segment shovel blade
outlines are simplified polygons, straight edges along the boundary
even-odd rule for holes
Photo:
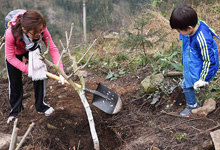
[[[121,110],[122,106],[122,102],[119,96],[112,90],[106,87],[100,83],[99,84],[96,90],[97,91],[101,93],[106,96],[107,96],[107,98],[101,97],[103,96],[95,95],[94,96],[92,102],[92,104],[96,106],[96,107],[109,114],[115,114],[119,112]]]

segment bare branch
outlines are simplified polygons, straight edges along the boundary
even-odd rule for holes
[[[2,43],[0,46],[0,49],[2,49],[2,48],[5,44],[6,43]]]
[[[91,59],[94,54],[93,52],[92,55],[91,54],[87,61],[84,65],[79,67],[75,70],[74,69],[74,74],[79,70],[84,69],[87,65]]]
[[[34,126],[36,124],[32,122],[32,124],[30,124],[30,125],[22,139],[18,145],[15,150],[19,150],[24,142],[26,138]]]
[[[70,79],[74,74],[75,73],[70,73],[72,74],[68,75],[68,79]]]
[[[16,132],[17,128],[17,124],[18,120],[17,117],[14,122],[14,124],[11,138],[10,147],[9,145],[9,150],[14,150],[16,142],[16,137],[17,139],[16,135],[17,136],[16,134],[17,130]]]
[[[97,39],[95,39],[86,52],[85,54],[84,52],[84,54],[77,63],[78,64],[79,64],[89,51],[91,48],[95,43]]]
[[[45,57],[49,52],[49,48],[50,46],[48,36],[46,39],[47,41],[47,45],[48,43],[46,51],[43,53],[43,57]]]
[[[67,44],[66,42],[67,46],[66,47],[68,50],[69,46],[69,41],[67,31],[65,31],[66,40]]]
[[[74,23],[72,23],[71,26],[69,38],[69,40],[68,38],[69,42],[72,36],[72,33],[74,25]]]
[[[65,49],[65,48],[61,40],[59,40],[60,43],[63,49]]]
[[[60,57],[57,63],[57,67],[59,68],[60,63],[65,52],[66,54],[67,50],[64,46],[61,40],[60,41],[61,45],[63,48],[62,52],[61,53]],[[66,34],[67,37],[67,32],[65,32]],[[68,44],[68,42],[66,43]],[[68,45],[66,46],[68,47]]]

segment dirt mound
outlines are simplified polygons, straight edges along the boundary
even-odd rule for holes
[[[102,112],[91,104],[93,94],[86,94],[88,100],[92,109],[96,128],[100,143],[101,150],[145,150],[154,147],[161,149],[175,149],[188,150],[196,146],[199,146],[210,140],[209,129],[217,125],[220,117],[217,117],[219,113],[220,104],[217,100],[217,106],[215,111],[208,115],[208,118],[200,118],[196,117],[184,118],[177,115],[183,108],[183,106],[173,105],[173,101],[170,101],[171,95],[164,93],[164,91],[159,91],[160,101],[153,105],[151,103],[153,95],[145,95],[139,87],[140,82],[148,75],[152,72],[152,68],[149,66],[144,69],[140,70],[136,73],[128,73],[123,77],[113,81],[106,80],[102,77],[98,77],[95,73],[90,73],[86,80],[86,86],[94,90],[99,82],[112,89],[120,96],[123,102],[123,108],[120,113],[113,115],[109,115]],[[74,150],[74,148],[81,150],[93,150],[93,144],[85,111],[77,93],[68,85],[61,85],[51,79],[47,79],[47,94],[46,101],[57,110],[49,117],[44,116],[37,113],[34,107],[34,99],[32,83],[29,78],[24,77],[24,88],[25,98],[23,103],[25,110],[18,115],[19,136],[23,136],[29,126],[33,121],[36,124],[27,141],[24,143],[23,150],[49,150]],[[2,102],[0,106],[0,132],[4,133],[11,134],[12,130],[13,124],[6,125],[7,116],[10,110],[8,99],[8,83],[4,81],[0,83],[0,94]],[[170,79],[166,77],[166,82],[172,83]]]

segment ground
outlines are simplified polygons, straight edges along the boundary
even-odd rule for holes
[[[192,116],[188,118],[181,117],[177,114],[185,107],[173,104],[172,97],[177,97],[182,98],[182,94],[180,90],[173,94],[168,94],[162,91],[157,92],[157,96],[160,96],[160,101],[153,105],[151,103],[153,96],[145,93],[140,89],[140,82],[146,77],[152,73],[152,68],[148,66],[135,73],[128,73],[124,76],[116,80],[111,81],[107,80],[91,70],[87,70],[88,74],[85,79],[87,88],[96,89],[97,84],[100,82],[117,93],[121,97],[123,104],[123,108],[118,114],[110,115],[103,112],[91,104],[93,95],[88,93],[86,95],[91,107],[100,144],[100,150],[152,150],[154,146],[162,150],[186,150],[197,149],[202,150],[204,146],[210,145],[211,138],[210,135],[211,128],[217,126],[217,122],[220,121],[219,112],[220,105],[218,101],[215,111],[209,114],[207,118],[201,118],[196,116]],[[23,103],[25,110],[18,115],[18,124],[19,130],[18,135],[23,137],[30,123],[34,122],[35,125],[30,135],[24,144],[22,150],[90,150],[94,149],[87,118],[85,111],[79,97],[72,87],[68,85],[62,85],[51,79],[47,79],[47,93],[46,102],[55,108],[55,112],[51,116],[47,117],[37,113],[34,107],[34,99],[32,81],[24,75],[24,99]],[[10,109],[8,99],[8,80],[1,79],[0,94],[1,98],[0,111],[0,132],[11,134],[14,123],[6,124],[7,119]],[[165,81],[174,84],[174,79],[166,76]],[[206,149],[214,150],[213,145]]]

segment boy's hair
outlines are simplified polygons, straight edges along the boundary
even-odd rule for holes
[[[172,13],[170,19],[170,25],[172,29],[188,30],[186,29],[190,26],[195,27],[198,21],[198,17],[196,11],[192,8],[186,5],[181,5],[177,7],[172,11]]]

